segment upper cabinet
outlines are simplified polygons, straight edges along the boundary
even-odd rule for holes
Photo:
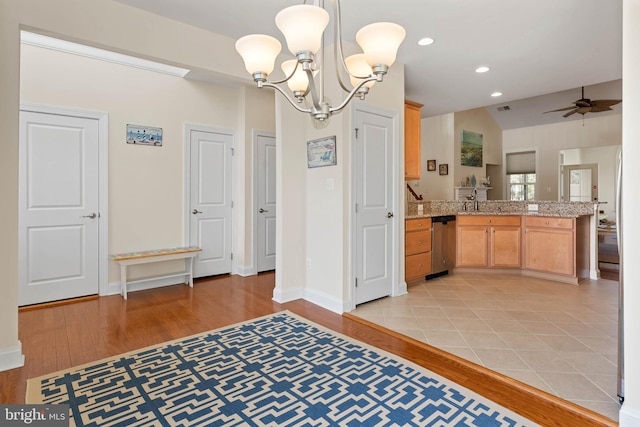
[[[420,152],[421,138],[421,109],[423,105],[411,101],[405,100],[405,176],[405,180],[416,180],[420,179],[421,151]]]

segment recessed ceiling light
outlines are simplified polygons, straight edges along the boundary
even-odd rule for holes
[[[503,95],[503,93],[498,91],[491,93],[492,98],[493,97],[499,97]]]
[[[418,45],[423,46],[427,46],[432,44],[436,41],[434,39],[429,37],[424,37],[426,38],[423,38],[418,41]]]
[[[476,68],[475,72],[478,73],[484,73],[490,70],[490,68],[486,66],[483,66]]]

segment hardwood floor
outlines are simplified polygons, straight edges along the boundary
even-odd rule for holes
[[[319,324],[412,361],[460,384],[544,426],[616,426],[615,422],[598,414],[425,344],[347,314],[341,316],[302,300],[281,304],[271,301],[275,278],[273,272],[250,277],[226,276],[197,280],[193,289],[179,285],[131,293],[126,301],[118,295],[32,310],[22,310],[19,315],[19,333],[26,359],[24,367],[0,373],[0,403],[24,403],[27,379],[133,350],[284,310],[289,310]]]

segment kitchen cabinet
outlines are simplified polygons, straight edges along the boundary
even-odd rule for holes
[[[404,152],[405,158],[405,180],[416,180],[420,179],[421,165],[421,109],[423,105],[405,99],[405,107],[404,111],[405,119],[405,148]]]
[[[588,221],[587,217],[573,218],[543,217],[525,217],[524,222],[525,227],[524,246],[524,268],[530,270],[573,277],[587,277],[589,270],[588,261],[589,257],[588,238]]]
[[[431,251],[432,247],[431,226],[431,218],[414,218],[405,220],[405,279],[407,280],[419,278],[423,278],[431,272]]]
[[[521,268],[521,216],[515,216],[460,215],[457,219],[456,240],[456,267],[491,268]]]

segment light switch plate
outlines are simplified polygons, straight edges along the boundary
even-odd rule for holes
[[[529,204],[528,207],[528,211],[538,211],[538,206],[539,208],[538,204]]]

